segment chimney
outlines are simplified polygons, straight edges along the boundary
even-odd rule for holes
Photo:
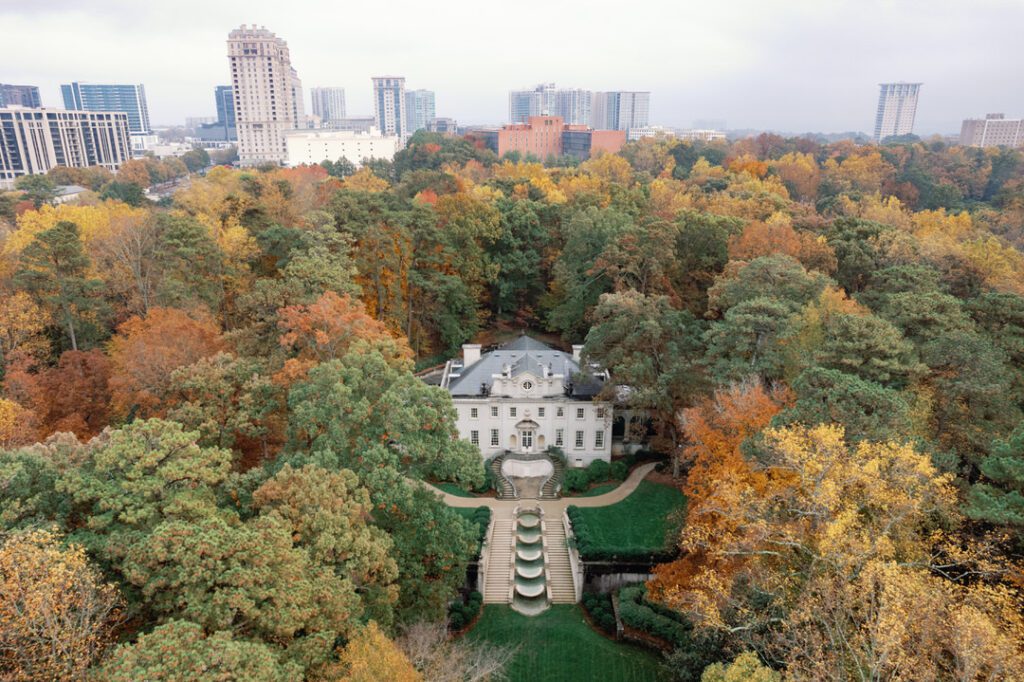
[[[481,344],[463,344],[462,348],[463,352],[463,363],[464,367],[468,367],[479,360],[481,356]]]
[[[584,347],[584,344],[572,344],[572,356],[574,361],[578,364],[580,361],[581,352]]]

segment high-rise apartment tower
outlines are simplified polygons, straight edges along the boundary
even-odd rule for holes
[[[336,121],[346,118],[345,88],[337,87],[311,87],[312,114],[320,118],[324,125],[332,121]]]
[[[72,110],[98,112],[124,112],[128,114],[129,130],[132,135],[148,135],[152,134],[144,86],[127,84],[99,84],[79,82],[60,85],[65,109]]]
[[[427,129],[429,121],[436,117],[435,100],[435,93],[429,90],[419,89],[407,91],[405,96],[407,125],[410,134],[422,129]]]
[[[921,83],[898,83],[881,83],[874,132],[874,138],[876,142],[882,142],[886,137],[908,135],[912,133]]]
[[[374,113],[378,128],[384,136],[398,136],[403,145],[409,134],[407,122],[405,83],[405,77],[385,76],[372,78],[374,93]]]
[[[285,133],[304,124],[305,118],[301,85],[297,73],[291,64],[287,43],[265,28],[243,25],[229,34],[227,44],[238,139],[239,160],[242,165],[249,166],[264,163],[286,163]]]

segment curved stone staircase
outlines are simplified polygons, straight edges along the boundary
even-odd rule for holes
[[[493,457],[489,462],[489,467],[496,483],[496,487],[497,499],[516,499],[516,493],[514,488],[510,481],[504,476],[501,470],[501,465],[507,455],[503,454]]]
[[[546,459],[552,463],[553,473],[549,479],[542,485],[539,500],[552,500],[559,499],[566,466],[564,461],[560,458],[551,456],[545,453],[522,454],[506,452],[490,459],[488,465],[496,482],[497,499],[518,499],[518,495],[514,485],[502,473],[502,463],[509,458],[526,461]]]
[[[554,471],[552,475],[543,485],[541,489],[540,499],[545,500],[550,500],[559,499],[565,470],[565,463],[561,458],[548,456],[553,466]]]

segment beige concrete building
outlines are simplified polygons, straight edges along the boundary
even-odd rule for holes
[[[1007,119],[1002,113],[986,114],[985,119],[968,119],[963,121],[960,137],[960,145],[978,147],[994,147],[998,146],[1017,147],[1024,145],[1024,119]]]
[[[0,187],[11,187],[16,178],[25,175],[42,174],[59,165],[77,168],[101,166],[115,172],[124,161],[131,158],[128,115],[123,112],[68,111],[63,109],[9,107],[0,109]]]
[[[285,134],[287,154],[286,165],[293,166],[318,164],[326,159],[333,162],[345,158],[358,168],[365,159],[377,159],[392,160],[399,146],[399,139],[395,136],[382,136],[375,128],[368,132],[362,132],[324,129],[291,131]]]
[[[239,159],[243,167],[265,163],[284,163],[286,159],[285,132],[304,126],[305,118],[301,83],[291,63],[287,43],[265,28],[243,26],[230,32],[227,43],[237,127]]]

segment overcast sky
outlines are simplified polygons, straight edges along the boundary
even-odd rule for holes
[[[609,1],[601,0],[448,0],[437,2],[398,0],[245,0],[0,0],[0,82],[39,85],[45,105],[60,106],[59,83],[74,81],[145,83],[153,125],[180,124],[186,116],[214,115],[213,86],[229,82],[225,40],[229,31],[243,23],[264,25],[288,41],[293,64],[307,89],[315,85],[345,87],[349,115],[372,112],[371,75],[406,75],[408,87],[435,90],[438,116],[451,116],[463,123],[500,123],[507,118],[507,91],[544,82],[596,90],[651,90],[651,123],[687,127],[699,119],[724,119],[730,127],[799,132],[872,131],[879,81],[923,81],[915,133],[958,133],[962,118],[997,111],[1024,116],[1024,0],[661,0]]]

